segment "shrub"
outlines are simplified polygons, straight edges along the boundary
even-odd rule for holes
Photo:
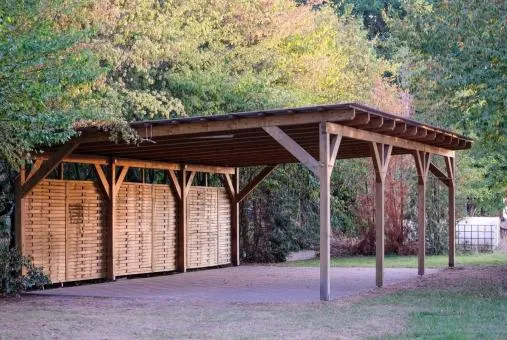
[[[33,264],[31,259],[22,255],[17,249],[11,248],[11,249],[6,245],[0,245],[0,295],[13,295],[31,288],[42,288],[46,285],[51,283],[48,277],[43,272],[42,267],[38,267]]]

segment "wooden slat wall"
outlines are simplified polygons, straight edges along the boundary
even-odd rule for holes
[[[170,271],[176,269],[177,245],[177,211],[178,205],[171,188],[165,185],[153,185],[153,244],[152,263],[153,271]]]
[[[218,228],[219,232],[218,239],[218,265],[231,264],[231,205],[228,194],[225,189],[222,190],[218,187]]]
[[[26,210],[25,241],[23,245],[23,254],[32,257],[36,265],[42,266],[53,282],[75,281],[105,277],[106,269],[106,242],[107,238],[105,220],[107,205],[102,193],[96,183],[88,181],[44,180],[36,186],[26,198]]]
[[[187,260],[188,268],[198,268],[230,263],[230,219],[231,213],[229,200],[226,192],[224,188],[210,187],[192,187],[189,192],[187,207]]]
[[[177,208],[174,196],[168,185],[158,185],[135,183],[123,183],[118,192],[116,214],[116,244],[117,250],[116,265],[117,275],[124,275],[173,270],[176,269],[176,212]]]
[[[107,272],[107,235],[106,220],[108,203],[97,184],[90,181],[85,182],[77,181],[67,181],[66,185],[67,193],[67,200],[66,261],[66,281],[72,281],[101,278],[105,277]]]
[[[54,283],[61,282],[105,278],[107,271],[107,216],[108,202],[97,183],[90,181],[42,180],[25,199],[26,209],[25,240],[22,254],[33,257],[35,265],[42,266]],[[117,253],[115,263],[118,276],[176,270],[177,255],[177,215],[178,203],[169,185],[130,183],[124,182],[119,189],[116,207],[116,224],[115,228]],[[187,254],[188,268],[199,268],[227,264],[231,263],[231,208],[228,194],[224,188],[208,187],[192,187],[189,191],[187,213]]]

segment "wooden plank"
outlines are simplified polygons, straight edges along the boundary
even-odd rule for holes
[[[334,122],[349,121],[355,118],[355,112],[351,109],[345,109],[343,110],[335,110],[316,112],[309,112],[304,114],[286,115],[274,115],[216,121],[205,121],[197,123],[187,124],[157,125],[152,126],[151,137],[170,136],[185,134],[207,133],[251,129],[270,126],[286,126],[315,123],[325,120]],[[84,133],[75,139],[81,143],[93,143],[109,141],[109,136],[107,133],[95,132],[90,133]],[[142,135],[145,128],[136,127]]]
[[[15,212],[15,216],[16,246],[19,251],[24,255],[24,250],[23,246],[24,242],[24,230],[26,223],[27,212],[26,209],[26,202],[22,195],[22,190],[23,186],[26,181],[26,171],[24,167],[21,167],[19,173],[17,180],[16,178],[15,197],[16,201]]]
[[[111,196],[110,195],[110,188],[109,183],[101,165],[99,164],[94,164],[95,171],[101,185],[101,187],[107,197]]]
[[[418,275],[424,275],[425,269],[425,233],[426,225],[425,196],[426,184],[431,162],[431,154],[423,151],[416,151],[413,153],[418,175]]]
[[[231,167],[215,166],[200,165],[188,164],[186,165],[187,171],[198,172],[207,173],[228,174],[230,175],[235,173],[235,168]]]
[[[29,173],[26,177],[26,179],[28,179],[32,177],[38,170],[41,166],[43,162],[43,159],[41,158],[36,158],[34,163],[31,168]]]
[[[116,266],[115,260],[117,252],[116,245],[115,233],[116,225],[116,216],[117,194],[118,190],[116,187],[116,164],[114,159],[111,159],[109,166],[109,186],[110,194],[108,202],[107,221],[108,242],[107,243],[108,254],[107,259],[107,280],[116,280]]]
[[[178,212],[179,218],[178,229],[177,236],[178,234],[177,251],[177,270],[181,272],[186,272],[187,268],[187,252],[186,254],[187,246],[187,234],[187,211],[188,191],[186,190],[187,184],[187,176],[188,178],[187,170],[184,168],[182,168],[179,184],[181,192],[181,198],[178,203]]]
[[[450,181],[447,175],[436,166],[435,164],[431,163],[429,167],[429,171],[446,186],[449,187],[450,183]]]
[[[70,142],[63,145],[44,163],[41,166],[32,176],[32,177],[25,182],[22,187],[21,194],[21,198],[24,198],[38,183],[49,175],[60,163],[64,158],[72,153],[80,144],[76,142]]]
[[[129,166],[125,165],[124,165],[120,172],[120,173],[117,180],[115,180],[114,190],[116,190],[114,193],[115,197],[118,193],[118,191],[120,187],[121,187],[124,180],[129,169]],[[116,164],[116,162],[113,162],[113,164]],[[111,165],[114,166],[116,165]]]
[[[326,123],[321,123],[319,131],[319,144],[320,154],[319,158],[320,162],[320,170],[317,176],[320,180],[320,299],[324,301],[330,301],[330,239],[331,235],[330,216],[330,168],[329,164],[330,146],[330,142],[329,133],[327,132]]]
[[[384,275],[384,255],[385,251],[384,247],[385,231],[385,179],[387,172],[393,146],[372,142],[370,146],[375,172],[376,181],[375,186],[375,223],[376,241],[375,245],[376,251],[376,287],[383,287]]]
[[[180,189],[179,181],[174,171],[175,170],[168,170],[169,178],[170,176],[171,185],[176,194],[178,199],[181,200],[182,196],[181,187]]]
[[[451,268],[455,266],[455,235],[456,231],[455,202],[456,191],[455,184],[455,173],[456,169],[455,164],[455,158],[447,157],[446,162],[447,172],[450,179],[448,187],[448,249],[449,247],[448,256],[448,264]]]
[[[374,142],[393,146],[409,150],[421,151],[444,156],[454,157],[455,153],[454,151],[442,148],[403,138],[380,134],[375,132],[362,130],[355,128],[334,123],[327,123],[327,131],[332,134],[341,135],[344,137],[371,142]]]
[[[319,177],[319,163],[303,148],[295,141],[282,130],[276,126],[269,126],[262,128],[281,145],[300,162],[313,172],[315,176]],[[325,161],[328,163],[328,160]]]
[[[90,164],[92,165],[94,164],[105,165],[109,164],[109,157],[104,156],[92,155],[88,155],[75,154],[71,155],[67,155],[61,162],[68,163]],[[54,153],[49,152],[45,152],[45,153],[37,157],[43,160],[47,160],[52,157]]]
[[[230,175],[229,174],[225,174],[222,176],[220,176],[220,178],[226,189],[228,193],[228,194],[232,201],[235,201],[236,197],[236,194],[235,187],[232,180]]]
[[[234,266],[240,266],[240,242],[239,209],[239,201],[236,197],[230,200],[231,214],[231,236],[231,261]],[[233,188],[237,194],[239,191],[239,175],[240,177],[239,169],[236,169],[236,173],[233,177],[232,182]]]
[[[238,203],[239,203],[245,199],[261,182],[275,170],[277,166],[276,165],[274,166],[266,166],[240,191],[236,197],[237,204]]]
[[[338,153],[342,138],[342,136],[340,135],[333,135],[331,138],[330,151],[329,164],[334,167]]]
[[[171,170],[180,170],[182,165],[175,163],[161,162],[155,161],[137,160],[133,159],[121,158],[117,158],[116,161],[118,166],[132,167],[139,168],[148,169]]]
[[[425,269],[425,226],[426,222],[425,211],[425,197],[426,181],[418,183],[418,275],[424,275]]]

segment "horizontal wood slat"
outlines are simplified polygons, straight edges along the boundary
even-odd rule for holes
[[[26,213],[24,231],[26,236],[23,246],[23,254],[32,257],[35,264],[42,267],[53,283],[104,278],[106,273],[107,239],[107,231],[105,227],[105,218],[107,210],[107,203],[99,186],[94,182],[84,181],[43,180],[25,197]]]
[[[187,264],[188,268],[199,268],[227,264],[231,263],[231,209],[229,196],[225,188],[209,187],[191,187],[188,195],[187,212]]]

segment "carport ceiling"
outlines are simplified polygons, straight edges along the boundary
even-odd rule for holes
[[[359,104],[333,104],[317,106],[237,113],[222,115],[136,122],[131,125],[144,140],[138,145],[118,144],[108,141],[106,133],[90,128],[84,129],[78,146],[74,154],[93,155],[144,160],[163,161],[178,163],[239,167],[299,162],[262,128],[269,126],[277,126],[315,158],[319,159],[319,127],[321,122],[331,122],[380,135],[396,137],[401,141],[412,141],[449,150],[458,150],[470,148],[471,140],[451,132],[379,111]],[[364,140],[343,137],[338,154],[339,159],[370,157],[370,143]],[[399,145],[394,147],[392,153],[396,155],[411,153],[414,148],[404,148]]]

